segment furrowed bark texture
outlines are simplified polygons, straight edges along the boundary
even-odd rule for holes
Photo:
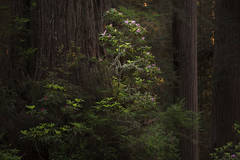
[[[214,62],[214,87],[213,91],[214,99],[213,115],[214,119],[213,128],[214,128],[213,135],[213,147],[220,146],[224,144],[229,141],[236,141],[236,136],[234,133],[233,124],[236,122],[240,122],[240,11],[240,0],[217,0],[216,3],[216,42]]]
[[[214,44],[214,40],[210,41],[210,35],[214,37],[214,32],[215,28],[213,27],[214,21],[215,23],[214,16],[215,8],[214,1],[216,0],[200,0],[198,7],[198,89],[199,87],[198,94],[198,104],[199,112],[205,113],[209,113],[212,106],[212,72],[213,66]],[[199,148],[200,152],[199,155],[199,159],[206,160],[210,159],[209,155],[211,146],[211,132],[212,129],[210,121],[211,121],[211,116],[208,114],[201,114],[201,126],[202,130],[199,133]]]
[[[63,47],[63,51],[65,52],[71,48],[73,43],[75,46],[80,47],[80,52],[88,57],[98,57],[103,54],[98,41],[98,35],[103,29],[103,14],[106,9],[109,8],[110,4],[109,0],[46,0],[37,0],[36,19],[37,17],[36,26],[36,35],[37,35],[35,43],[38,49],[36,73],[35,74],[37,80],[42,76],[41,66],[45,65],[51,68],[58,64],[56,63],[62,63],[57,61],[57,49]]]
[[[173,29],[174,29],[173,35],[174,37],[174,44],[177,50],[175,56],[175,63],[177,63],[177,73],[180,79],[179,85],[178,94],[181,98],[185,99],[185,108],[194,112],[198,112],[198,100],[197,67],[197,11],[196,0],[182,0],[176,2],[176,10]],[[198,131],[193,129],[189,132],[185,132],[183,137],[184,137],[181,143],[182,157],[183,160],[199,160],[198,137]]]

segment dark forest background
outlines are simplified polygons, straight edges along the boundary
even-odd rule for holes
[[[240,15],[240,0],[235,0],[0,0],[0,160],[147,160],[229,160],[240,159],[240,145],[239,141],[240,125]]]

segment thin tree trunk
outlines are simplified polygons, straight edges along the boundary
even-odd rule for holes
[[[10,1],[8,0],[0,0],[0,25],[0,62],[1,66],[0,67],[0,85],[2,85],[2,83],[7,82],[7,77],[9,77],[9,69],[10,71],[9,64],[9,49],[10,31],[9,26],[11,22],[11,13]]]
[[[25,79],[26,79],[27,75],[24,70],[23,64],[20,63],[20,58],[23,51],[19,48],[23,48],[27,46],[25,46],[28,42],[28,38],[26,34],[21,30],[19,25],[21,25],[22,29],[26,29],[25,30],[29,29],[27,25],[27,23],[22,22],[22,19],[27,17],[30,10],[27,6],[29,5],[30,1],[28,0],[12,0],[10,1],[9,2],[10,12],[11,18],[10,16],[10,21],[11,27],[9,27],[10,31],[9,35],[8,48],[7,53],[9,62],[7,70],[8,70],[8,82],[12,82],[12,84],[15,88],[18,83],[19,83]],[[15,20],[18,19],[18,21]]]

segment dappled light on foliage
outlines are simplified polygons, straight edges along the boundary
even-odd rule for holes
[[[0,124],[0,160],[236,160],[240,159],[239,123],[240,119],[240,89],[239,32],[240,24],[239,18],[240,0],[234,0],[91,0],[0,0]]]

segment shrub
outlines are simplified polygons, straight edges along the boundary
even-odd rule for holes
[[[106,52],[105,55],[96,59],[96,63],[103,67],[109,76],[108,80],[111,85],[109,87],[110,93],[99,95],[99,98],[92,103],[92,99],[84,98],[80,95],[84,94],[73,91],[77,90],[71,82],[63,83],[57,79],[53,78],[43,83],[44,92],[41,98],[35,104],[27,105],[26,108],[38,125],[21,131],[23,140],[31,143],[40,157],[48,156],[49,160],[74,160],[83,159],[94,160],[98,159],[111,160],[127,159],[130,160],[143,160],[147,159],[162,160],[176,160],[180,158],[178,149],[179,141],[178,127],[186,128],[192,125],[192,119],[187,117],[192,113],[184,111],[181,104],[177,104],[170,107],[166,111],[159,105],[160,97],[156,92],[156,88],[161,86],[164,81],[161,75],[161,71],[155,62],[154,56],[150,52],[152,48],[148,46],[144,36],[146,32],[145,28],[140,25],[136,21],[127,19],[123,14],[115,9],[110,9],[105,16],[110,24],[106,25],[106,30],[101,34],[99,38]]]
[[[212,160],[236,160],[240,159],[240,142],[237,143],[229,142],[228,143],[220,147],[215,148],[215,152],[211,153],[210,156]],[[240,135],[240,125],[236,123],[234,124],[234,128],[238,135],[239,133]]]

